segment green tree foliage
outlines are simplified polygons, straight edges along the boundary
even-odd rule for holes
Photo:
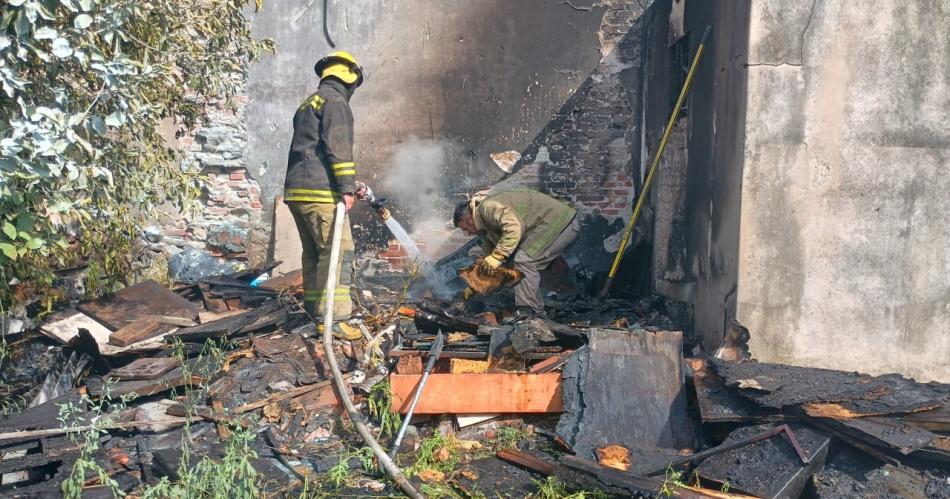
[[[199,178],[181,171],[174,150],[158,132],[159,123],[172,123],[181,131],[206,121],[210,103],[228,99],[242,88],[247,62],[274,48],[271,40],[253,41],[243,12],[249,0],[6,0],[0,4],[0,240],[0,305],[7,306],[24,297],[24,289],[42,289],[52,281],[55,269],[88,263],[94,285],[106,285],[122,280],[128,270],[130,245],[140,225],[156,206],[169,201],[183,209],[201,192]],[[15,298],[15,283],[22,284]]]

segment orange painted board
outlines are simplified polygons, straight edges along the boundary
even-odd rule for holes
[[[430,374],[414,413],[419,414],[523,413],[562,413],[561,373],[530,374],[526,373],[480,374]],[[391,374],[390,379],[394,405],[402,415],[407,412],[421,375],[407,375]]]

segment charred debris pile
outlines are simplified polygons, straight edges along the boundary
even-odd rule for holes
[[[325,351],[313,319],[302,312],[300,272],[252,284],[268,267],[210,278],[171,291],[150,280],[43,318],[37,334],[14,345],[3,371],[8,390],[0,423],[0,494],[10,497],[58,496],[65,486],[81,486],[84,497],[111,497],[115,488],[133,495],[152,487],[194,478],[187,465],[233,461],[237,448],[260,496],[399,495],[399,491],[378,468],[341,405],[341,397],[351,397],[383,446],[391,449],[408,411],[412,413],[394,460],[418,490],[428,497],[566,497],[575,490],[618,497],[950,497],[950,385],[918,383],[896,375],[878,376],[755,362],[741,358],[741,345],[720,351],[719,357],[700,355],[683,332],[687,320],[683,306],[657,297],[600,303],[578,297],[550,303],[548,317],[517,321],[496,301],[464,312],[432,298],[408,299],[407,275],[377,271],[357,276],[362,339],[333,341],[333,352]],[[332,355],[346,374],[347,394],[335,390],[325,360]],[[96,463],[77,476],[77,463]]]

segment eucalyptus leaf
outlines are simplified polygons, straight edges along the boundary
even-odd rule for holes
[[[120,127],[125,124],[126,120],[126,115],[120,110],[116,110],[105,118],[105,125],[112,127]]]
[[[44,245],[44,240],[37,238],[32,238],[26,242],[26,247],[31,250],[36,250],[40,248]]]
[[[17,235],[17,231],[15,226],[9,222],[5,222],[3,227],[3,231],[6,236],[11,240],[15,240]]]
[[[14,31],[18,37],[22,37],[26,35],[30,32],[31,22],[23,12],[16,13],[16,18],[14,22]]]
[[[52,45],[52,51],[55,56],[60,58],[64,58],[68,57],[72,55],[73,51],[68,40],[64,38],[60,37],[53,40]]]
[[[6,243],[0,243],[0,252],[8,258],[15,261],[18,257],[16,249],[12,244]]]
[[[38,40],[53,39],[57,38],[59,35],[58,31],[52,28],[44,26],[36,30],[33,35],[34,39]]]
[[[87,14],[79,14],[74,20],[73,25],[78,29],[83,30],[89,27],[93,23],[93,18]]]
[[[106,124],[104,120],[99,116],[94,116],[88,121],[92,129],[97,135],[101,136],[105,135],[106,131]]]

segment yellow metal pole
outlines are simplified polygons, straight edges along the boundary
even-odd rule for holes
[[[676,120],[688,91],[691,86],[698,64],[703,54],[706,42],[711,31],[711,26],[706,26],[702,37],[684,83],[663,134],[658,148],[638,197],[631,217],[627,226],[604,285],[600,294],[601,299],[606,296],[618,269],[620,261],[628,243],[633,230],[639,217],[640,211],[648,193],[661,158]]]

